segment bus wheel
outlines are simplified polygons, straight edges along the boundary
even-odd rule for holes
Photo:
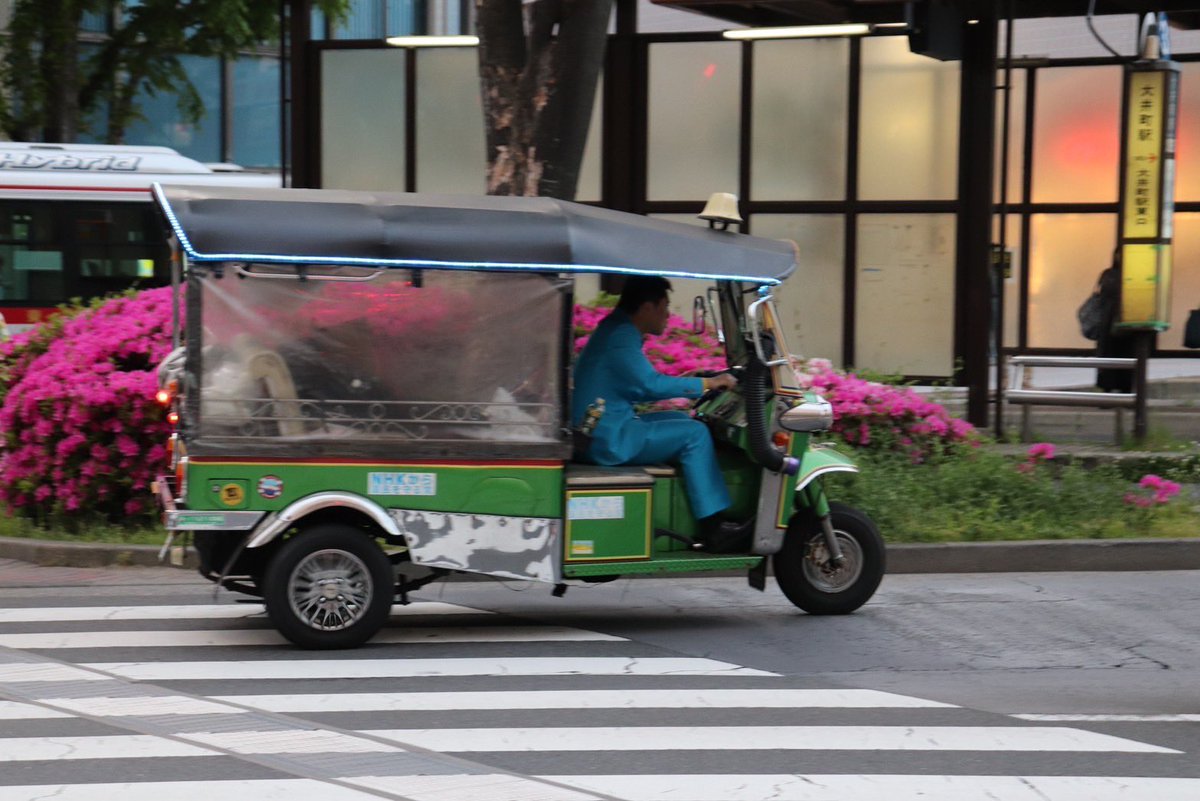
[[[296,645],[310,649],[335,649],[356,647],[371,638],[387,621],[394,596],[394,570],[387,556],[373,540],[360,529],[340,524],[322,524],[301,532],[284,543],[270,561],[263,579],[264,601],[270,619],[280,633]]]
[[[886,559],[883,540],[874,522],[862,512],[843,504],[830,503],[832,524],[844,558],[840,565],[830,565],[827,544],[818,518],[811,510],[801,509],[793,516],[786,533],[783,547],[773,558],[774,575],[783,593],[798,608],[815,615],[846,614],[855,611],[871,598],[884,575]]]

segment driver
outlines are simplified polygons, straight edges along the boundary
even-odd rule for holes
[[[643,353],[643,336],[663,334],[668,320],[670,282],[657,276],[633,276],[626,281],[617,306],[595,329],[575,365],[571,423],[578,431],[590,409],[602,412],[594,426],[584,459],[602,465],[674,463],[682,465],[685,488],[693,515],[697,518],[701,539],[708,550],[738,549],[735,544],[750,532],[750,523],[739,525],[722,521],[717,515],[732,503],[715,456],[713,441],[706,426],[682,411],[664,411],[637,415],[635,404],[681,397],[696,398],[709,389],[731,389],[738,382],[729,372],[706,378],[668,376],[656,371]]]

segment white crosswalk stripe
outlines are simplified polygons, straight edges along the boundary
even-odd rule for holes
[[[766,726],[684,727],[639,727],[427,729],[421,730],[371,730],[369,734],[438,751],[453,752],[554,751],[768,750],[935,751],[1037,751],[1181,753],[1170,749],[1081,730],[1044,727],[815,726],[801,727]]]
[[[256,603],[243,604],[200,604],[194,605],[47,607],[0,609],[0,624],[11,623],[148,620],[223,620],[245,618],[267,618],[263,606]],[[391,611],[391,616],[468,615],[492,615],[492,612],[442,602],[419,602],[407,605],[394,605]]]
[[[534,709],[696,709],[710,708],[744,709],[815,708],[838,709],[903,708],[955,708],[948,704],[871,690],[827,689],[737,690],[633,690],[467,692],[359,693],[290,695],[212,696],[216,699],[281,713],[350,711],[424,711]]]
[[[45,650],[84,648],[178,647],[284,645],[288,642],[272,629],[253,629],[255,630],[136,631],[0,634],[0,646],[22,649]],[[372,640],[377,644],[404,644],[408,645],[452,643],[605,641],[622,641],[621,637],[558,626],[490,626],[447,629],[396,629],[382,632]]]
[[[471,657],[467,658],[429,658],[330,660],[271,660],[257,661],[90,663],[83,666],[89,669],[137,681],[309,679],[315,676],[334,676],[344,679],[423,677],[601,675],[649,676],[775,676],[770,672],[746,668],[711,659],[662,657],[646,658],[622,657],[511,657],[501,658]]]
[[[392,609],[399,620],[364,650],[334,656],[290,650],[264,619],[261,605],[235,604],[0,609],[0,648],[20,650],[41,661],[0,661],[0,766],[0,801],[117,799],[124,801],[361,801],[378,797],[423,801],[684,801],[1144,801],[1194,801],[1200,797],[1200,778],[1069,775],[1071,754],[1104,754],[1123,759],[1176,759],[1181,752],[1164,744],[1073,727],[1071,723],[1190,721],[1193,716],[986,715],[944,703],[868,689],[796,687],[786,676],[719,660],[671,655],[623,638],[574,628],[512,621],[483,610],[426,601]],[[954,771],[956,754],[1054,755],[1055,775],[974,776],[970,761]],[[787,772],[820,766],[829,754],[904,755],[913,773]],[[704,774],[675,770],[695,752],[755,756],[757,772]],[[346,761],[390,759],[443,759],[442,770],[351,772]],[[297,778],[229,778],[222,766],[241,759]],[[579,767],[605,754],[630,756],[605,762],[631,773],[595,774]],[[197,757],[184,781],[166,764]],[[124,773],[134,763],[139,781],[110,782]],[[546,770],[559,761],[577,773]],[[531,690],[545,677],[553,687]]]

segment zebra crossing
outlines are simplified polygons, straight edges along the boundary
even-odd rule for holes
[[[1169,746],[1095,731],[1085,716],[1000,715],[876,690],[809,686],[803,680],[718,660],[683,656],[617,636],[565,626],[538,625],[482,610],[436,601],[394,608],[393,624],[365,648],[335,654],[295,650],[270,628],[260,605],[242,604],[50,607],[0,609],[0,801],[120,799],[124,801],[227,801],[408,799],[412,801],[669,801],[1142,801],[1194,801],[1200,797],[1200,779],[1162,776],[1165,760],[1190,758]],[[1003,755],[1004,775],[983,769],[979,754]],[[1105,776],[1082,768],[1085,755],[1102,755]]]

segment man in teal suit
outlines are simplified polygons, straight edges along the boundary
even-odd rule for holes
[[[663,334],[669,315],[669,281],[659,277],[638,276],[627,279],[616,309],[596,327],[575,366],[571,424],[578,430],[591,406],[603,408],[603,414],[596,420],[585,459],[603,465],[674,463],[682,465],[684,482],[692,512],[699,522],[702,539],[711,544],[746,532],[724,526],[716,515],[731,503],[715,454],[708,427],[681,411],[668,411],[637,415],[634,405],[672,398],[696,398],[709,389],[728,389],[736,385],[736,379],[726,372],[711,378],[667,376],[655,370],[643,352],[643,336]]]

